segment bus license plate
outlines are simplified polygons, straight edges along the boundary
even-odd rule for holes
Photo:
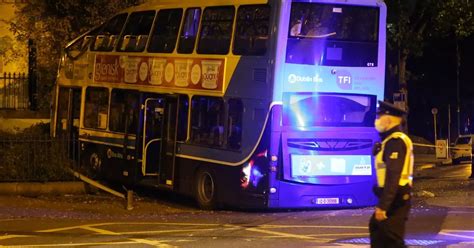
[[[317,198],[316,200],[316,204],[324,205],[325,204],[339,204],[339,198]]]

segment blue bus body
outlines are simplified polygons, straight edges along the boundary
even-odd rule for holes
[[[243,172],[247,169],[249,183],[243,186],[243,190],[256,198],[265,198],[265,206],[271,208],[325,207],[338,208],[369,206],[375,204],[375,198],[371,192],[375,181],[374,162],[371,154],[373,144],[379,139],[373,127],[376,100],[383,100],[385,69],[385,26],[386,12],[385,5],[380,1],[293,1],[282,2],[277,15],[278,31],[275,38],[274,79],[272,102],[260,145],[249,164],[244,166]],[[363,15],[372,16],[370,28],[376,28],[377,37],[371,37],[369,42],[363,37],[358,40],[333,39],[330,34],[335,34],[337,30],[329,30],[315,38],[301,37],[291,37],[292,20],[296,14],[301,20],[308,17],[291,9],[296,6],[303,10],[324,8],[326,12],[320,15],[328,18],[325,23],[340,22],[337,16],[347,13],[357,13],[359,19]]]
[[[78,137],[81,160],[107,179],[123,182],[131,187],[138,182],[152,184],[160,188],[196,197],[202,208],[212,208],[223,204],[246,208],[343,208],[369,206],[376,202],[371,190],[375,180],[374,162],[371,153],[373,144],[378,140],[374,127],[376,101],[383,99],[385,70],[385,30],[386,8],[382,0],[276,0],[214,1],[204,4],[197,1],[187,3],[173,1],[159,5],[143,5],[118,15],[117,19],[125,21],[129,13],[153,17],[155,10],[199,9],[203,11],[221,9],[238,12],[242,6],[264,6],[270,9],[267,38],[243,40],[256,49],[265,46],[264,52],[255,56],[237,55],[236,45],[226,53],[201,53],[191,44],[189,52],[181,54],[175,50],[158,54],[144,50],[138,51],[120,50],[118,45],[101,50],[101,46],[94,47],[104,40],[113,45],[112,35],[89,33],[70,43],[85,45],[75,58],[63,57],[58,79],[54,133],[58,136],[67,131],[70,137]],[[223,125],[214,129],[216,144],[204,144],[199,139],[199,128],[209,117],[205,112],[193,113],[210,102],[211,97],[228,104],[220,117],[227,118]],[[180,87],[164,86],[153,81],[148,74],[162,60],[161,74],[169,75],[169,85],[178,73],[167,73],[168,65],[182,65],[184,59],[198,65],[198,78],[194,82],[189,65],[182,67],[192,83],[182,82]],[[218,89],[212,91],[199,87],[202,59],[217,65],[223,79]],[[229,118],[231,111],[238,112],[237,117]],[[128,35],[129,42],[137,41],[133,35]],[[130,111],[131,115],[120,115],[121,111]],[[100,105],[95,112],[87,109]],[[126,106],[124,98],[133,103]],[[126,75],[124,67],[132,73]],[[119,32],[113,39],[120,39]],[[175,23],[183,23],[178,17]],[[145,41],[148,35],[140,35]],[[114,123],[112,114],[118,117]],[[94,41],[90,46],[87,39]]]

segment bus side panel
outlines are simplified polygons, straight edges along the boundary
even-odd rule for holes
[[[176,191],[183,195],[194,197],[196,188],[195,175],[199,168],[205,168],[215,175],[218,205],[227,207],[250,208],[262,208],[266,207],[266,199],[263,194],[258,194],[245,192],[241,189],[240,174],[243,166],[228,166],[205,162],[198,162],[194,160],[179,158],[176,160],[178,178]]]
[[[131,187],[140,180],[140,173],[135,156],[135,149],[127,149],[125,153],[123,148],[111,145],[99,144],[87,141],[81,141],[80,144],[81,150],[80,157],[83,168],[88,176],[98,179],[106,179],[115,182],[123,183],[126,187]]]
[[[204,168],[208,169],[214,174],[217,186],[218,201],[223,205],[244,208],[263,208],[267,206],[268,202],[268,193],[269,175],[276,172],[270,172],[269,168],[269,146],[271,121],[269,116],[264,126],[265,114],[256,118],[252,117],[251,110],[244,114],[243,142],[243,146],[248,146],[245,150],[251,151],[256,144],[255,150],[250,155],[248,160],[239,165],[226,165],[203,161],[206,159],[199,160],[177,157],[176,165],[177,171],[177,189],[180,193],[191,196],[195,195],[195,174],[199,168]],[[186,145],[187,151],[196,150],[192,153],[207,153],[207,150],[215,152],[219,150],[197,146]],[[245,167],[249,167],[248,184],[243,183],[243,172]],[[227,151],[220,151],[219,159],[225,161]],[[245,106],[250,109],[250,106],[259,106],[259,104],[250,104]]]

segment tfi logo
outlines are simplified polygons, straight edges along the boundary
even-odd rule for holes
[[[344,90],[351,90],[352,88],[352,79],[351,74],[347,71],[339,71],[337,74],[336,82],[339,87]]]

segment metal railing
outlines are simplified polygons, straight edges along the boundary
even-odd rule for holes
[[[29,107],[28,79],[26,73],[3,73],[3,75],[0,74],[0,109],[28,109]]]
[[[72,153],[70,149],[70,140],[66,139],[58,139],[52,138],[47,135],[15,135],[3,134],[0,138],[0,182],[40,182],[73,180],[74,178],[70,173],[69,168],[74,167],[78,160],[76,153]]]

